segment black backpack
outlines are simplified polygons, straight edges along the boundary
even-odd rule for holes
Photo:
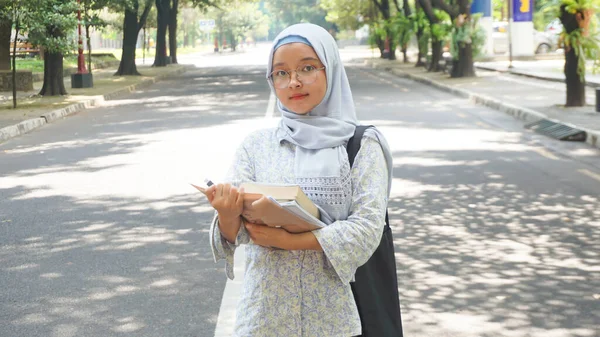
[[[350,284],[357,305],[362,327],[362,337],[403,337],[395,259],[392,233],[389,224],[388,214],[386,209],[385,223],[386,222],[380,244],[369,260],[363,265],[357,269],[355,276],[355,282]],[[361,126],[356,127],[354,136],[349,140],[347,150],[351,167],[360,148],[363,135],[366,129],[373,126]]]

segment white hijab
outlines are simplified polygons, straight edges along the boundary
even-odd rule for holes
[[[340,177],[342,164],[348,161],[345,145],[354,134],[355,128],[359,123],[356,116],[354,103],[348,79],[340,57],[336,41],[324,28],[313,24],[303,23],[290,26],[282,31],[273,42],[267,67],[267,77],[271,74],[274,54],[279,41],[289,36],[299,36],[305,38],[312,46],[318,57],[325,66],[327,85],[326,93],[322,101],[311,111],[305,115],[300,115],[290,111],[277,98],[277,107],[283,116],[276,132],[280,142],[284,140],[296,145],[295,172],[297,177]],[[387,162],[391,185],[392,160],[389,148],[385,139],[375,128],[371,128],[376,134],[384,151]],[[274,88],[270,82],[271,91],[275,92]]]

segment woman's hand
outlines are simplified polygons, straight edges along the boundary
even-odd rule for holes
[[[229,184],[218,184],[210,187],[205,193],[211,205],[218,212],[219,228],[224,237],[231,243],[234,243],[242,221],[240,216],[243,210],[243,203],[244,193],[243,189],[238,190]]]
[[[251,238],[254,243],[261,246],[270,248],[274,247],[276,248],[287,249],[287,244],[292,234],[281,228],[270,227],[265,225],[261,225],[249,223],[246,223],[245,226]]]
[[[209,201],[213,208],[218,212],[219,220],[222,221],[229,222],[241,216],[243,209],[243,200],[244,194],[243,189],[239,190],[229,184],[218,184],[212,186],[206,190],[206,194]]]

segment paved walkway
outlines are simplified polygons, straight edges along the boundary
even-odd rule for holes
[[[475,65],[478,69],[484,70],[497,71],[505,73],[512,73],[518,75],[522,75],[534,78],[564,83],[565,78],[564,73],[564,58],[560,59],[527,61],[512,61],[512,68],[509,68],[510,63],[507,61],[481,62],[476,62]],[[593,87],[600,87],[600,74],[595,74],[591,71],[592,67],[592,62],[588,62],[586,78],[586,85]]]
[[[600,113],[595,111],[595,89],[589,86],[586,91],[587,106],[576,108],[564,108],[566,97],[566,87],[564,83],[525,77],[496,71],[477,70],[477,77],[451,79],[448,74],[440,73],[431,73],[422,68],[417,68],[412,64],[406,64],[396,61],[390,61],[379,59],[367,59],[366,62],[376,68],[387,69],[397,75],[413,79],[473,100],[476,102],[510,114],[526,121],[534,121],[544,118],[586,131],[588,136],[586,141],[593,146],[600,147]],[[548,67],[544,68],[538,64],[538,72],[533,67],[528,70],[541,78],[549,72]],[[529,64],[533,65],[540,61],[534,61]]]

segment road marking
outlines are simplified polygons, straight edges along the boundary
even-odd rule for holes
[[[547,150],[543,148],[533,148],[533,151],[549,159],[554,160],[559,160],[559,158]]]
[[[484,128],[490,128],[490,125],[487,124],[479,121],[475,123],[477,124],[475,125],[477,125]]]
[[[223,295],[215,330],[215,337],[229,337],[233,336],[235,324],[237,304],[241,294],[245,265],[245,247],[242,245],[236,249],[234,259],[234,271],[235,279],[231,281],[228,277]]]
[[[586,169],[579,169],[578,171],[583,174],[588,176],[598,181],[600,181],[600,174],[598,174]]]
[[[457,113],[458,116],[462,118],[467,118],[467,115],[466,115],[462,113]]]

